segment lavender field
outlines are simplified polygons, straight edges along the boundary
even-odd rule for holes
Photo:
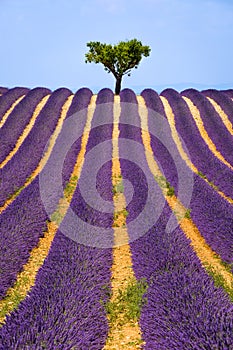
[[[54,91],[40,87],[32,89],[17,87],[10,89],[0,87],[0,350],[80,349],[85,350],[111,349],[182,350],[233,350],[233,90],[203,90],[188,89],[179,93],[172,89],[163,90],[160,94],[151,89],[144,89],[139,96],[129,89],[123,89],[118,97],[109,88],[101,89],[96,96],[89,88],[81,88],[75,93],[64,87]]]

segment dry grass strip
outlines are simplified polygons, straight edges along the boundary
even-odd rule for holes
[[[211,266],[216,274],[221,277],[224,281],[226,289],[233,289],[233,276],[227,269],[219,256],[210,248],[194,223],[191,218],[185,218],[185,214],[187,210],[178,200],[175,195],[171,196],[167,196],[167,190],[163,188],[161,189],[166,200],[175,215],[182,230],[188,239],[190,239],[190,244],[203,266]],[[145,103],[144,99],[140,96],[138,97],[139,107],[139,112],[141,119],[141,123],[143,143],[144,144],[146,157],[149,168],[154,177],[161,176],[163,175],[158,166],[153,156],[153,153],[150,142],[150,135],[148,129],[148,112]]]

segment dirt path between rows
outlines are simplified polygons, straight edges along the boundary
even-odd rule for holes
[[[126,207],[126,201],[123,193],[115,193],[113,197],[114,205],[114,212],[120,214],[116,216],[113,224],[114,232],[113,260],[111,281],[112,293],[110,302],[114,302],[117,298],[119,294],[119,290],[124,291],[132,280],[136,280],[134,274],[132,267],[132,258],[129,243],[128,245],[129,240],[126,223],[126,218],[122,212]],[[109,321],[109,334],[104,349],[105,350],[132,349],[130,350],[140,349],[142,343],[140,327],[137,321],[133,322],[125,322],[124,317],[124,309],[123,312],[117,315],[117,319],[114,323]],[[121,181],[121,171],[119,157],[118,141],[119,135],[119,119],[121,111],[120,104],[120,97],[115,95],[114,102],[114,114],[112,142],[113,142],[112,161],[112,180],[113,188],[117,186]]]

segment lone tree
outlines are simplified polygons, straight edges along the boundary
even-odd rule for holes
[[[127,74],[129,76],[132,69],[137,68],[143,56],[148,57],[151,50],[149,46],[143,46],[141,42],[136,39],[133,39],[125,42],[121,41],[116,45],[107,44],[98,42],[88,42],[86,47],[89,47],[89,52],[85,54],[86,61],[84,62],[89,63],[93,62],[96,63],[102,63],[104,66],[106,71],[113,74],[116,80],[115,90],[115,94],[119,95],[121,88],[121,84],[123,76]]]

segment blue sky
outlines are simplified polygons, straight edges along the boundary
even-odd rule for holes
[[[233,88],[233,0],[81,0],[0,0],[0,20],[1,38],[0,55],[1,59],[0,70],[0,86],[12,87],[17,86],[25,86],[29,87],[44,86],[54,90],[59,87],[67,87],[74,92],[84,86],[91,88],[94,93],[106,86],[114,90],[115,81],[113,76],[104,71],[102,64],[85,64],[86,42],[91,41],[98,41],[114,44],[120,41],[135,38],[141,40],[143,44],[151,46],[151,55],[147,58],[143,58],[137,70],[133,70],[131,77],[124,77],[122,87],[129,87],[139,92],[144,88],[150,87],[160,91],[168,86],[179,90],[190,87],[201,89],[212,87],[217,88]]]

